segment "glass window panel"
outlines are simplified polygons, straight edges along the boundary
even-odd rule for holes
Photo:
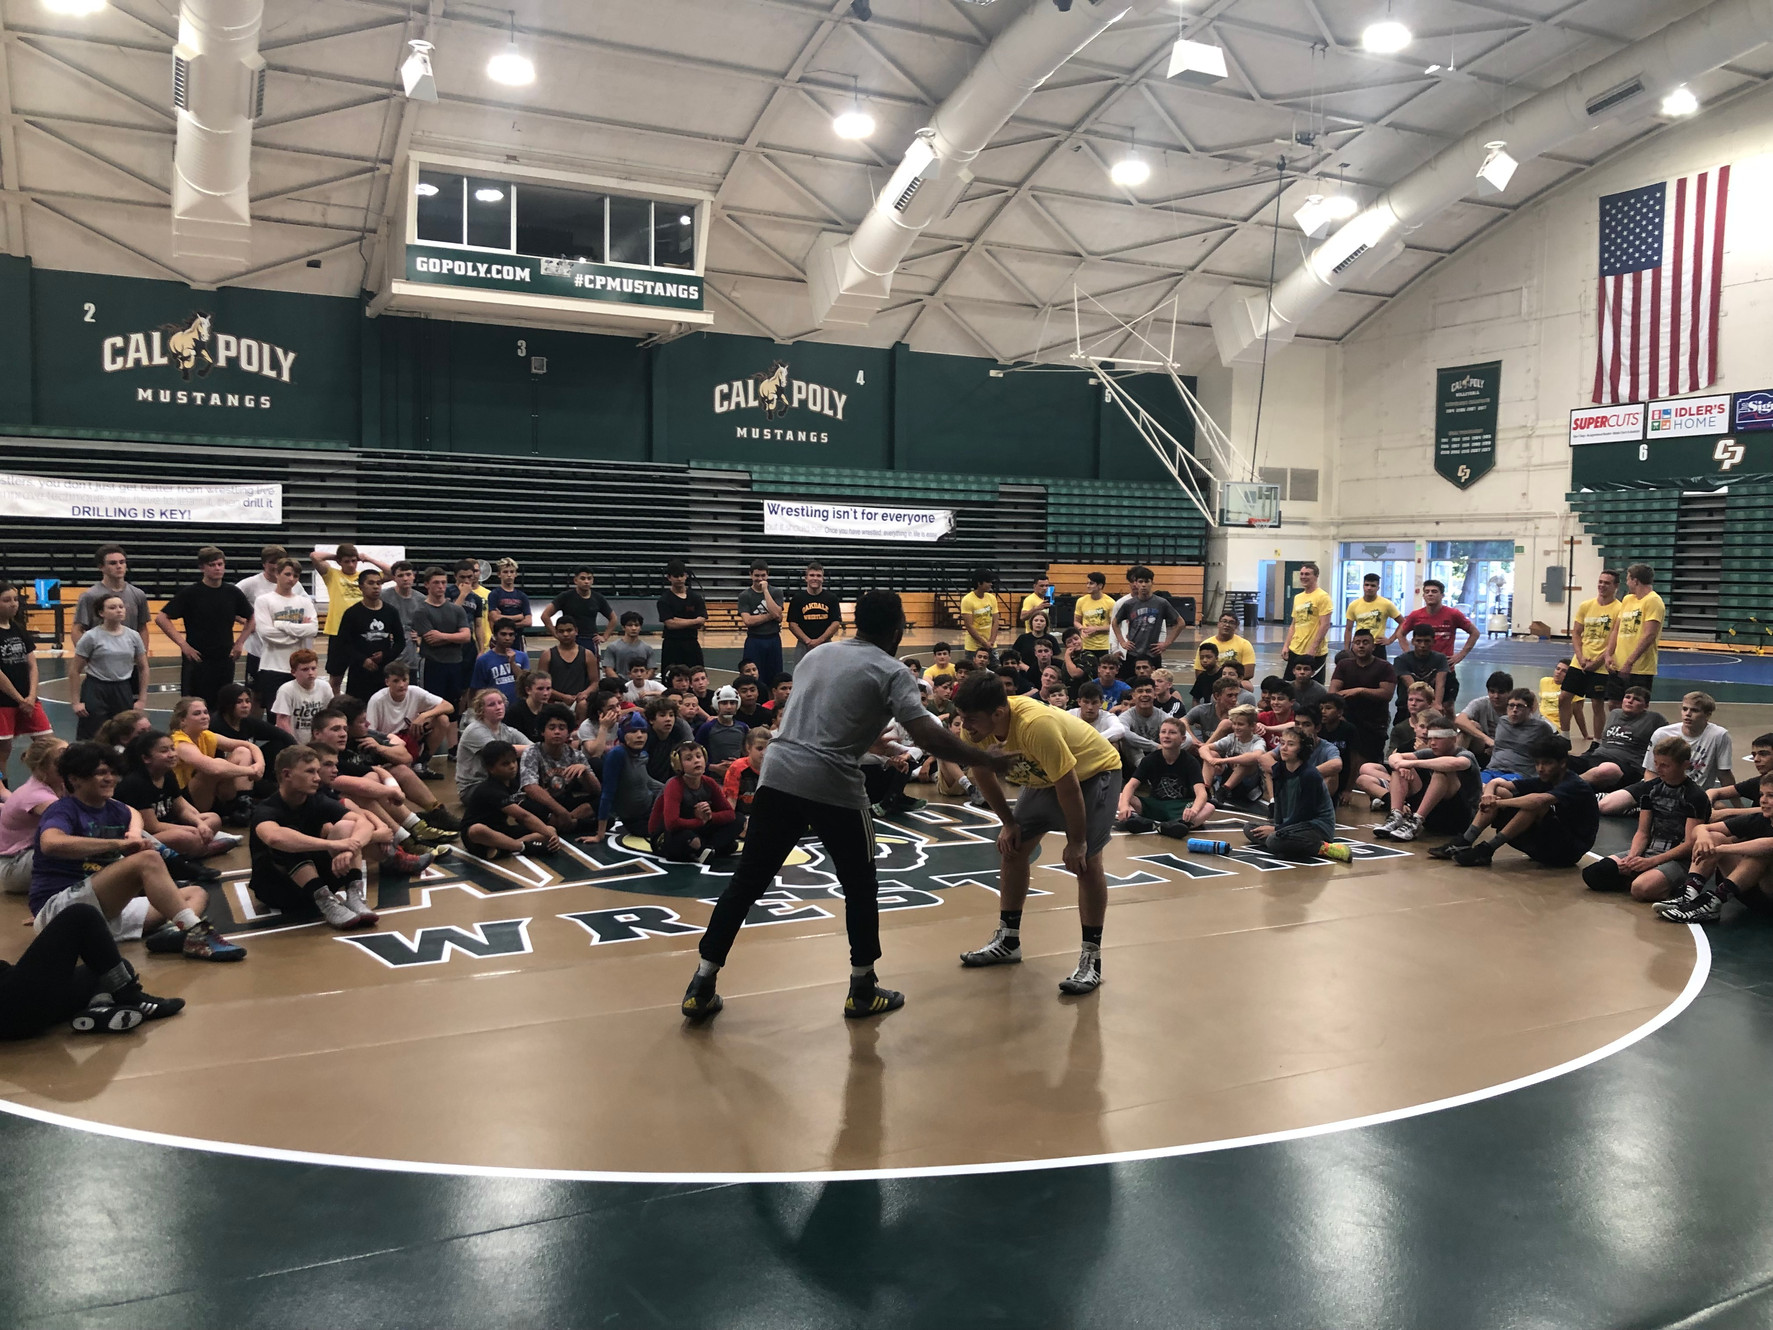
[[[517,253],[542,257],[574,259],[600,262],[604,260],[604,221],[605,195],[523,184],[516,187]]]
[[[421,170],[417,187],[417,236],[418,240],[461,245],[464,237],[464,220],[463,203],[466,178],[458,174]]]
[[[694,224],[694,204],[659,201],[655,203],[654,236],[654,266],[686,269],[693,268],[695,259]]]
[[[611,262],[648,266],[652,263],[651,245],[652,237],[652,203],[647,200],[612,196],[609,201],[609,257]]]
[[[469,178],[467,205],[467,243],[472,246],[510,251],[511,247],[512,187],[511,182],[482,178]]]

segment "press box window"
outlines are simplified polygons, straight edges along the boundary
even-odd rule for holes
[[[686,269],[693,269],[695,258],[694,217],[693,207],[661,201],[654,204],[654,224],[653,228],[654,250],[653,266]]]
[[[464,244],[466,180],[463,175],[421,170],[416,188],[417,216],[417,238],[422,241],[459,245]]]
[[[511,251],[513,244],[512,226],[513,188],[510,182],[479,178],[468,178],[467,185],[466,221],[467,244],[473,247]]]
[[[516,205],[517,253],[531,256],[603,262],[605,254],[605,196],[524,184],[518,187]]]
[[[652,220],[653,204],[648,200],[612,196],[609,200],[609,256],[611,262],[641,266],[652,266]]]

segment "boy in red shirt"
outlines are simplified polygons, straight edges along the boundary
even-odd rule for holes
[[[690,862],[736,854],[739,829],[734,810],[721,788],[706,778],[707,752],[700,744],[689,742],[678,746],[670,755],[674,773],[655,802],[649,820],[649,832],[654,852],[671,861]]]

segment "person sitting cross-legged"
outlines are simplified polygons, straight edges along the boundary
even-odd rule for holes
[[[1592,788],[1568,768],[1569,743],[1555,733],[1537,739],[1530,750],[1535,775],[1502,777],[1490,781],[1480,799],[1477,814],[1460,838],[1429,851],[1429,858],[1450,860],[1462,867],[1488,867],[1498,850],[1508,845],[1545,867],[1566,868],[1577,864],[1591,850],[1599,828],[1599,814]],[[1483,841],[1483,833],[1495,826],[1493,838]]]
[[[520,784],[521,762],[517,748],[502,739],[486,743],[481,757],[486,777],[470,787],[463,798],[462,839],[470,851],[490,860],[534,850],[553,852],[559,848],[559,835],[524,797]]]
[[[543,713],[539,739],[521,755],[519,782],[531,810],[539,813],[558,832],[571,835],[595,832],[601,790],[579,747],[573,742],[573,713],[566,705],[550,704]]]
[[[1300,730],[1303,737],[1303,750],[1310,764],[1315,768],[1334,798],[1342,778],[1344,758],[1335,744],[1322,737],[1319,713],[1315,710],[1300,710],[1295,716],[1293,725]]]
[[[191,805],[173,773],[176,759],[173,741],[163,732],[151,729],[134,737],[126,746],[122,762],[128,774],[118,784],[117,797],[141,815],[145,834],[157,842],[176,880],[208,883],[220,880],[222,874],[195,861],[224,853],[238,845],[241,838],[221,831],[221,816],[215,812],[201,813]]]
[[[1214,810],[1200,762],[1186,744],[1186,726],[1181,720],[1168,716],[1158,727],[1158,749],[1144,754],[1131,777],[1125,782],[1120,797],[1115,830],[1137,833],[1161,831],[1166,835],[1185,838],[1206,822]]]
[[[1231,709],[1224,720],[1229,732],[1207,743],[1200,752],[1203,774],[1211,789],[1212,802],[1222,807],[1229,801],[1256,801],[1265,798],[1266,773],[1263,762],[1268,750],[1268,742],[1258,731],[1256,710],[1253,706],[1241,705]]]
[[[1272,784],[1272,822],[1246,827],[1246,836],[1252,845],[1279,858],[1302,861],[1323,857],[1342,862],[1352,861],[1352,849],[1335,841],[1335,806],[1322,777],[1311,763],[1306,733],[1297,724],[1279,730],[1279,746],[1267,773]]]
[[[657,779],[649,771],[647,747],[652,731],[647,718],[636,710],[623,716],[617,726],[618,743],[608,750],[604,758],[597,838],[619,833],[650,838],[649,826],[652,807],[665,782]]]
[[[1688,877],[1679,894],[1652,907],[1659,918],[1676,923],[1707,923],[1719,920],[1725,902],[1733,896],[1761,915],[1773,910],[1773,901],[1760,885],[1773,856],[1773,777],[1759,778],[1758,808],[1747,812],[1734,811],[1722,821],[1700,827]]]
[[[1483,790],[1477,756],[1457,747],[1459,731],[1440,712],[1423,712],[1422,722],[1428,746],[1423,750],[1395,753],[1389,760],[1390,776],[1388,794],[1392,815],[1373,832],[1379,839],[1414,840],[1423,833],[1451,835],[1463,834],[1475,815]]]
[[[671,861],[689,862],[738,854],[739,828],[735,812],[720,786],[707,777],[707,752],[701,745],[692,741],[674,748],[671,758],[674,774],[657,797],[649,817],[650,839],[654,852]]]
[[[39,934],[65,909],[78,903],[98,907],[117,941],[148,937],[151,951],[179,952],[189,959],[220,961],[243,960],[246,950],[229,942],[199,915],[209,899],[201,886],[177,886],[164,861],[145,840],[141,816],[113,797],[116,784],[111,755],[95,742],[75,742],[60,751],[56,766],[68,794],[45,807],[39,819],[28,902]]]
[[[322,756],[312,747],[297,744],[279,753],[275,766],[277,793],[254,807],[249,832],[252,866],[251,891],[264,904],[296,918],[321,917],[330,927],[342,931],[371,927],[379,920],[368,904],[363,851],[376,838],[375,824],[365,817],[352,815],[342,803],[323,792]]]
[[[1692,750],[1685,739],[1674,735],[1657,741],[1651,752],[1653,778],[1640,783],[1638,827],[1627,853],[1602,859],[1584,869],[1583,878],[1591,890],[1602,892],[1630,891],[1635,900],[1656,902],[1675,894],[1687,878],[1689,860],[1697,841],[1696,829],[1708,820],[1711,809],[1703,791],[1687,772]]]

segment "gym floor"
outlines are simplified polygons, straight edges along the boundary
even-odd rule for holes
[[[232,876],[214,895],[253,954],[240,968],[152,959],[149,986],[193,1000],[177,1020],[114,1040],[59,1034],[0,1050],[0,1217],[15,1255],[0,1294],[5,1325],[954,1325],[1764,1326],[1773,1321],[1773,1149],[1760,1127],[1773,1077],[1773,984],[1767,923],[1735,912],[1702,933],[1505,855],[1491,871],[1458,870],[1370,839],[1368,813],[1343,810],[1356,862],[1283,866],[1248,853],[1207,859],[1159,837],[1115,837],[1103,990],[1062,1000],[1054,986],[1075,960],[1074,896],[1057,871],[1029,906],[1023,966],[964,973],[954,954],[984,939],[996,915],[991,829],[973,809],[938,803],[880,824],[885,982],[907,989],[907,1010],[875,1023],[842,1022],[842,907],[811,845],[747,929],[721,984],[730,1006],[708,1029],[685,1030],[675,1012],[700,924],[724,878],[621,846],[509,868],[446,859],[426,880],[381,889],[379,941],[350,940],[263,914]],[[1773,719],[1773,661],[1669,651],[1656,697],[1660,711],[1688,685],[1714,692],[1740,754]],[[1531,687],[1560,652],[1546,644],[1488,642],[1462,670],[1467,695],[1498,666]],[[16,899],[0,955],[14,956],[30,938]],[[1630,826],[1609,818],[1601,849],[1619,848]]]

